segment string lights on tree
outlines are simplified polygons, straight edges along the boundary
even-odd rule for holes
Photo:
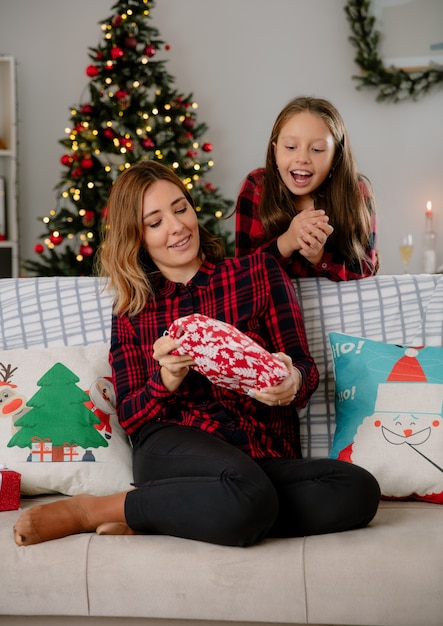
[[[45,231],[34,249],[38,259],[25,261],[24,269],[37,275],[90,275],[94,268],[94,258],[106,225],[106,204],[111,186],[119,174],[136,162],[146,159],[161,161],[175,171],[193,195],[200,222],[224,240],[228,253],[232,250],[231,235],[223,220],[233,205],[206,177],[215,163],[211,157],[213,146],[206,136],[207,126],[196,119],[198,106],[191,94],[186,95],[174,89],[174,78],[167,72],[165,59],[160,59],[161,53],[170,49],[161,39],[158,31],[150,22],[154,0],[120,0],[112,7],[113,15],[101,22],[102,38],[97,48],[89,48],[90,63],[84,70],[89,79],[88,100],[71,108],[70,126],[66,129],[66,137],[59,142],[66,148],[61,158],[62,178],[55,188],[58,194],[56,208],[41,218]]]

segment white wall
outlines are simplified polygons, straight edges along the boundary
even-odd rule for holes
[[[345,0],[275,0],[271,3],[257,0],[159,0],[152,13],[154,25],[172,49],[168,54],[168,70],[176,79],[176,86],[183,92],[192,92],[199,105],[199,119],[210,127],[206,138],[213,143],[215,163],[212,179],[226,197],[235,198],[242,180],[250,170],[263,164],[268,137],[275,117],[288,100],[297,95],[306,94],[326,97],[338,107],[345,120],[359,167],[372,181],[377,197],[379,220],[379,246],[384,274],[402,273],[397,241],[404,230],[412,231],[418,243],[410,266],[413,273],[421,272],[420,249],[427,200],[432,200],[439,238],[439,264],[443,264],[443,86],[418,102],[376,103],[373,90],[357,91],[351,76],[359,71],[353,60],[355,51],[348,39],[350,32],[344,11]],[[101,38],[99,21],[112,15],[112,0],[37,0],[0,0],[0,53],[16,56],[18,64],[19,137],[19,174],[21,249],[23,259],[33,256],[33,247],[43,229],[37,217],[45,215],[56,203],[55,185],[59,182],[62,169],[59,159],[63,151],[59,143],[70,117],[70,106],[80,102],[88,84],[84,69],[89,62],[87,48],[96,46]]]

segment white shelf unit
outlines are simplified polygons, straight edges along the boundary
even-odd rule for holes
[[[19,255],[17,197],[17,113],[16,90],[16,65],[14,57],[4,55],[0,55],[0,176],[2,180],[0,184],[0,278],[19,277]]]

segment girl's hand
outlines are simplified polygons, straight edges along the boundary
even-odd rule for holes
[[[172,392],[177,389],[189,371],[190,367],[195,364],[192,358],[188,355],[172,355],[171,352],[177,349],[178,345],[168,336],[162,336],[155,341],[153,345],[153,358],[159,362],[161,379],[166,388]]]
[[[252,389],[249,395],[259,401],[269,406],[288,406],[294,401],[301,387],[302,381],[302,377],[300,371],[294,366],[290,357],[281,352],[274,355],[285,364],[290,374],[280,384],[273,387],[269,387],[261,391]]]
[[[319,263],[323,255],[324,247],[328,237],[332,234],[333,228],[328,222],[319,221],[315,224],[311,223],[306,223],[299,231],[299,236],[298,241],[300,254],[313,264]]]
[[[333,231],[332,227],[328,225],[329,219],[323,210],[317,210],[312,207],[311,208],[300,211],[292,220],[287,231],[278,237],[277,243],[279,250],[283,257],[287,258],[291,257],[294,252],[303,249],[306,253],[306,247],[313,243],[312,238],[320,241],[325,234],[325,242],[327,237]],[[315,249],[315,255],[318,255],[320,249]],[[315,238],[315,233],[319,238]]]

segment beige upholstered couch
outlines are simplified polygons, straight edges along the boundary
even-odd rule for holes
[[[412,501],[383,501],[373,522],[363,530],[312,537],[266,541],[251,548],[229,548],[165,536],[112,537],[83,534],[25,548],[15,546],[11,529],[20,512],[0,512],[0,625],[121,625],[144,626],[256,624],[316,624],[398,626],[440,626],[443,622],[443,505]],[[443,276],[385,276],[339,284],[322,279],[304,279],[295,283],[300,299],[311,349],[321,374],[321,384],[301,419],[304,455],[320,456],[328,453],[334,433],[334,384],[327,335],[330,331],[344,332],[391,343],[442,345],[443,325]],[[109,334],[110,298],[93,278],[1,279],[0,284],[0,350],[44,346],[71,345],[107,341]],[[22,497],[22,508],[59,496]]]

